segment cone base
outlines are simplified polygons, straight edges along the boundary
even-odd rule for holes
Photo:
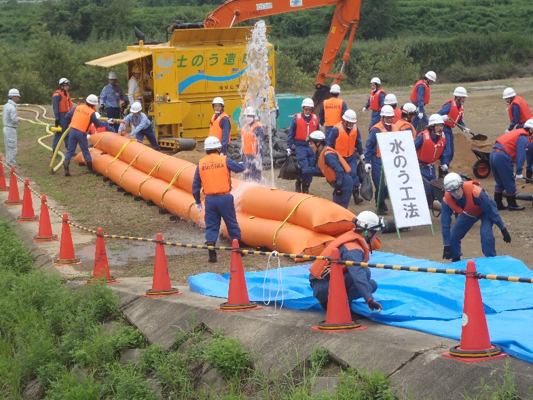
[[[94,278],[86,281],[86,284],[98,284],[103,283],[105,282],[107,284],[117,284],[120,282],[115,279],[116,278],[110,277],[112,278]]]
[[[462,362],[469,363],[485,361],[503,358],[508,357],[507,354],[502,352],[500,346],[494,345],[490,349],[484,350],[463,350],[458,346],[452,347],[449,352],[441,354],[443,357],[448,358],[454,359]]]
[[[20,201],[12,201],[6,200],[3,202],[4,206],[9,206],[22,205],[23,202],[19,200]]]
[[[53,236],[44,237],[34,236],[33,239],[34,242],[37,243],[43,242],[58,241],[58,235],[51,235]]]
[[[17,221],[20,222],[32,222],[39,221],[39,217],[37,216],[29,217],[25,217],[19,216],[18,218],[17,216]]]
[[[150,290],[146,291],[147,292],[141,295],[144,297],[156,298],[176,295],[182,295],[183,293],[178,291],[180,290],[176,288],[172,288],[168,290]]]
[[[5,192],[9,191],[9,187],[3,187],[5,188],[0,188],[0,192]]]
[[[81,260],[79,258],[69,259],[61,259],[57,258],[53,260],[54,265],[58,266],[65,265],[78,265],[82,264]]]
[[[251,302],[244,304],[230,304],[226,303],[222,303],[219,305],[221,306],[216,308],[217,311],[228,312],[242,312],[246,311],[259,310],[263,308],[261,306],[257,306],[257,302]]]
[[[355,331],[368,329],[368,326],[364,326],[358,321],[351,321],[350,323],[334,324],[326,323],[325,321],[321,321],[317,326],[313,326],[311,330],[316,331],[330,333],[337,333]]]

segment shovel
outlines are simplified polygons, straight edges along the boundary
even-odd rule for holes
[[[476,134],[473,132],[469,130],[469,132],[472,136],[472,140],[482,141],[486,141],[488,138],[486,135],[482,134]],[[464,132],[465,132],[465,128],[457,123],[457,122],[450,118],[449,117],[448,121],[453,123],[453,124]]]

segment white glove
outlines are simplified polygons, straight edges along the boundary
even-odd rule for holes
[[[114,123],[113,122],[113,118],[109,118],[107,122],[110,124]]]
[[[520,175],[516,175],[516,178],[514,179],[523,179],[524,177],[521,173]]]
[[[443,171],[448,171],[448,165],[444,164],[442,164],[441,166],[440,164],[440,169]]]
[[[443,121],[448,121],[450,119],[448,115],[442,115]]]
[[[509,131],[509,129],[506,129],[505,133],[508,133]]]
[[[365,158],[364,154],[361,154],[359,157],[359,159],[362,163],[365,159]]]
[[[370,172],[372,168],[371,164],[367,164],[369,163],[365,164],[365,170],[368,174]]]
[[[421,111],[418,115],[418,118],[421,119],[422,119],[424,115]]]
[[[465,133],[470,134],[470,132],[471,132],[469,128],[464,127],[463,130]]]
[[[367,110],[367,108],[365,107],[364,108],[363,106],[362,111],[364,114]]]
[[[286,153],[288,157],[289,156],[292,154],[291,149],[286,149]]]
[[[90,139],[90,134],[87,134],[87,141],[91,140]]]
[[[196,203],[195,205],[196,209],[200,212],[203,210],[203,206],[202,203]]]

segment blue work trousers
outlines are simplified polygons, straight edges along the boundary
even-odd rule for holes
[[[355,153],[348,157],[345,157],[345,161],[348,163],[351,168],[350,176],[352,180],[353,187],[359,187],[360,183],[359,178],[357,173],[358,155],[359,154]]]
[[[106,111],[107,115],[108,118],[119,119],[121,119],[120,108],[109,107],[106,107]],[[114,127],[114,128],[117,133],[120,125],[120,123],[119,123],[111,125]]]
[[[426,197],[428,205],[431,207],[433,202],[433,198],[431,186],[429,182],[436,179],[436,173],[434,164],[428,164],[430,165],[420,166],[420,170],[422,177],[426,180],[423,180]]]
[[[313,291],[313,295],[320,303],[327,304],[329,295],[329,276],[324,279],[317,279],[311,276],[310,279],[310,284]],[[350,273],[347,270],[344,274],[345,287],[347,292],[348,302],[351,308],[352,301],[363,297],[363,293],[360,293]],[[351,266],[350,268],[359,268],[366,269],[368,273],[366,278],[371,286],[373,294],[377,289],[377,284],[374,280],[370,278],[370,272],[368,268]]]
[[[514,165],[510,156],[502,152],[496,151],[493,150],[490,154],[489,159],[492,172],[496,183],[495,188],[495,193],[501,193],[504,189],[507,195],[512,196],[516,194],[516,188],[514,174]]]
[[[250,155],[243,155],[243,160],[246,167],[245,171],[243,173],[244,180],[249,181],[253,181],[259,183],[261,182],[262,170],[262,157],[258,154],[254,154]]]
[[[350,201],[353,189],[353,185],[351,177],[348,175],[346,175],[343,180],[342,189],[341,195],[337,195],[335,191],[333,193],[333,202],[347,209]],[[334,187],[336,183],[329,183]]]
[[[461,249],[461,241],[472,227],[478,220],[481,220],[480,233],[482,252],[487,257],[494,257],[497,255],[495,245],[495,238],[492,229],[493,223],[486,213],[482,213],[479,217],[475,218],[470,217],[463,214],[459,214],[450,232],[450,245],[452,252],[452,261],[459,261],[462,254]]]
[[[371,120],[369,127],[369,131],[371,130],[373,126],[379,122],[380,122],[381,118],[381,114],[380,116],[381,111],[372,111]]]
[[[451,127],[444,125],[443,132],[444,130],[446,141],[446,147],[445,152],[447,150],[448,152],[446,162],[449,168],[454,156],[454,135]]]
[[[374,154],[371,158],[370,163],[372,167],[371,174],[375,189],[375,198],[377,203],[378,197],[380,195],[380,202],[382,202],[386,199],[388,195],[388,191],[387,187],[385,183],[385,176],[383,173],[383,178],[381,186],[381,195],[379,192],[381,172],[382,165],[381,158]]]
[[[67,128],[68,128],[69,124],[66,119],[66,113],[60,113],[59,116],[59,121],[61,129],[62,129],[61,132],[56,132],[54,135],[52,146],[54,152],[60,139],[63,134]],[[68,134],[67,134],[64,140],[65,147],[68,152],[68,146],[70,133]]]
[[[531,171],[533,171],[533,141],[530,141],[526,149],[526,156],[527,166],[526,170]]]
[[[81,150],[85,161],[91,161],[92,159],[90,153],[88,149],[87,134],[76,129],[71,129],[69,135],[69,139],[68,150],[64,160],[68,163],[75,154],[75,151],[78,144],[79,144]]]
[[[296,156],[297,160],[303,171],[313,169],[315,166],[315,153],[311,149],[309,145],[306,141],[295,140],[295,148]],[[302,172],[301,177],[301,181],[305,182],[310,184],[312,182],[313,174],[308,172],[306,173]]]
[[[144,137],[146,137],[153,148],[159,151],[160,151],[160,148],[158,142],[156,138],[155,133],[152,127],[150,127],[145,129],[138,132],[137,131],[136,137],[138,142],[142,144],[143,142]]]
[[[222,218],[225,222],[228,233],[231,239],[241,239],[241,231],[236,218],[236,214],[234,204],[234,199],[232,194],[224,194],[222,195],[207,195],[205,198],[205,216],[206,232],[205,230],[206,243],[216,243],[218,239]]]
[[[326,142],[330,141],[329,140],[329,136],[331,132],[331,130],[335,127],[333,126],[325,126],[325,132]]]

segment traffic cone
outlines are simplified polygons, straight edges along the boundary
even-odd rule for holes
[[[33,203],[30,189],[29,184],[29,179],[25,179],[24,186],[23,201],[22,206],[22,210],[21,214],[17,219],[18,222],[26,222],[37,221],[40,219],[35,214],[33,207]]]
[[[158,232],[156,242],[156,248],[153,280],[152,289],[147,291],[141,296],[148,297],[160,297],[172,295],[179,295],[183,294],[177,288],[173,288],[171,285],[167,262],[166,257],[162,234]]]
[[[367,329],[367,326],[362,326],[359,321],[353,321],[351,316],[345,284],[342,266],[335,261],[340,258],[339,249],[333,249],[331,267],[329,276],[330,276],[328,303],[325,321],[320,322],[317,326],[313,326],[311,330],[332,333],[344,332]]]
[[[6,184],[4,170],[1,155],[0,157],[0,192],[5,192],[9,190],[9,188]]]
[[[23,203],[22,202],[19,195],[17,179],[15,175],[15,167],[11,167],[10,184],[9,190],[8,199],[4,201],[4,205],[7,206],[19,205]]]
[[[95,283],[99,283],[104,281],[108,284],[119,283],[110,274],[109,266],[103,233],[103,229],[98,227],[97,232],[96,247],[94,264],[93,273],[93,278],[87,281],[88,284]]]
[[[58,241],[58,236],[53,234],[50,219],[46,195],[43,194],[41,200],[41,206],[39,224],[39,230],[37,235],[33,237],[34,242],[39,242]]]
[[[476,275],[475,261],[469,259],[467,266],[462,324],[461,342],[459,346],[452,347],[448,353],[441,354],[443,357],[450,358],[468,363],[490,360],[507,357],[507,354],[503,353],[498,345],[491,344],[478,279]]]
[[[53,261],[55,265],[77,265],[81,264],[80,259],[76,257],[75,253],[69,224],[68,223],[68,213],[63,213],[62,231],[61,236],[59,257],[54,259]]]
[[[256,302],[250,302],[245,278],[241,255],[239,251],[239,242],[237,239],[233,239],[232,246],[232,252],[230,270],[230,278],[228,296],[227,302],[221,304],[221,306],[215,310],[227,312],[237,312],[262,309],[262,306],[257,306]]]

